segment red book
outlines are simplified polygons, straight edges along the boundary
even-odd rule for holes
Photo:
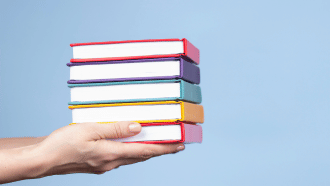
[[[157,143],[181,143],[179,142],[188,143],[202,143],[202,128],[200,125],[183,123],[184,122],[174,122],[170,123],[142,123],[142,129],[140,133],[135,136],[130,137],[126,138],[110,139],[114,141],[125,142],[129,142],[150,143],[154,144]]]
[[[197,64],[199,64],[200,59],[199,54],[199,49],[190,43],[187,39],[183,38],[184,39],[161,39],[139,40],[115,41],[99,42],[81,43],[69,44],[73,49],[73,57],[69,62],[92,62],[122,60],[147,59],[152,58],[182,57],[188,61]]]

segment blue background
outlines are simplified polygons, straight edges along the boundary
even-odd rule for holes
[[[70,96],[66,82],[69,78],[69,69],[66,65],[72,56],[71,43],[143,39],[186,38],[201,50],[201,85],[205,110],[204,139],[202,144],[187,145],[185,151],[177,154],[158,157],[145,162],[119,168],[101,175],[81,174],[48,177],[40,179],[20,181],[8,185],[179,185],[273,186],[298,185],[330,185],[330,51],[330,1],[188,1],[95,1],[27,1],[1,0],[0,6],[0,137],[38,136],[47,135],[56,129],[69,124],[71,120],[71,113],[67,106]]]

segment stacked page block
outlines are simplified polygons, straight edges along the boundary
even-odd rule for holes
[[[202,128],[198,123],[204,123],[204,113],[202,103],[201,88],[197,85],[200,83],[199,50],[186,39],[164,39],[160,40],[136,40],[70,44],[73,49],[73,59],[66,65],[70,67],[70,79],[67,83],[71,90],[71,99],[68,106],[72,111],[72,123],[94,122],[103,123],[108,123],[122,121],[135,121],[141,123],[142,131],[138,135],[128,138],[118,139],[114,141],[150,143],[174,143],[179,142],[190,143],[202,141]]]

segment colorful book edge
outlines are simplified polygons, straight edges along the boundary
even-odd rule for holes
[[[191,62],[198,64],[200,63],[199,54],[199,49],[189,42],[187,39],[183,38],[184,39],[158,39],[138,40],[117,41],[98,42],[82,43],[76,43],[70,44],[71,47],[87,45],[92,45],[113,44],[125,43],[146,42],[152,42],[173,41],[183,41],[184,49],[184,53],[180,54],[160,55],[135,56],[123,57],[115,57],[97,58],[77,59],[71,59],[70,62],[74,63],[93,62],[104,61],[125,60],[144,59],[159,58],[178,57],[182,57]]]
[[[201,89],[198,85],[195,85],[182,80],[153,80],[151,81],[135,81],[121,82],[101,83],[79,84],[70,84],[67,86],[71,88],[78,87],[99,86],[117,85],[134,84],[141,84],[162,83],[172,83],[179,82],[180,84],[181,93],[180,97],[157,98],[152,98],[136,99],[114,100],[91,101],[86,101],[80,102],[76,101],[67,103],[70,105],[94,104],[114,103],[118,103],[139,102],[160,101],[171,101],[171,100],[175,101],[177,100],[186,101],[199,104],[202,102]]]
[[[180,75],[176,76],[169,76],[147,77],[127,78],[105,79],[85,80],[70,80],[66,82],[69,84],[77,84],[94,83],[111,82],[132,81],[153,80],[157,80],[178,79],[182,79],[191,83],[195,84],[199,84],[200,82],[200,70],[198,66],[194,64],[189,62],[183,58],[161,58],[157,59],[151,59],[131,60],[117,61],[97,62],[75,63],[67,63],[67,66],[72,67],[70,66],[92,65],[112,64],[121,63],[129,63],[144,62],[161,61],[180,60]]]
[[[181,101],[158,101],[154,102],[144,102],[124,103],[119,103],[103,104],[83,105],[72,105],[67,107],[72,110],[74,109],[91,108],[102,107],[123,106],[127,106],[146,105],[150,105],[171,104],[180,104],[181,108],[181,118],[175,119],[161,120],[138,120],[134,122],[138,122],[141,123],[170,122],[177,122],[182,121],[180,122],[195,123],[204,123],[204,109],[202,105],[199,105],[192,103]],[[113,122],[119,122],[117,121],[110,121],[110,123]],[[102,123],[109,123],[107,122],[99,122]]]
[[[167,122],[161,123],[157,122],[159,123],[141,123],[142,128],[143,127],[148,126],[153,126],[172,125],[180,125],[181,129],[181,139],[179,140],[164,140],[144,141],[135,141],[123,142],[126,143],[136,143],[155,144],[159,144],[178,143],[202,143],[203,137],[202,127],[199,125],[189,123],[181,122]],[[107,123],[98,123],[101,124],[109,124]],[[74,123],[69,124],[72,125],[76,123]]]

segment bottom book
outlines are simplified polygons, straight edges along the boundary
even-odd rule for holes
[[[141,123],[142,129],[140,133],[134,136],[126,138],[111,139],[112,141],[127,142],[152,143],[177,143],[181,142],[186,143],[202,143],[202,128],[200,125],[183,123],[184,122],[172,122],[170,123]]]

